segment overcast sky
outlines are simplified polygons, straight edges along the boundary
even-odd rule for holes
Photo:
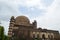
[[[60,0],[0,0],[0,21],[2,26],[4,26],[5,30],[6,35],[7,34],[9,25],[9,21],[11,16],[16,16],[14,17],[18,16],[23,15],[27,16],[30,20],[32,23],[33,20],[37,20],[37,24],[39,24],[36,26],[47,29],[56,30],[60,31]]]

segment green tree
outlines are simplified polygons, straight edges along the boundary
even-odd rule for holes
[[[0,26],[0,40],[4,40],[4,27],[2,26]]]
[[[0,26],[0,40],[8,40],[8,36],[4,34],[4,27],[2,26]]]
[[[6,35],[4,35],[4,40],[8,40],[8,36]]]

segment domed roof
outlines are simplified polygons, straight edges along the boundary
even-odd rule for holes
[[[29,19],[25,16],[19,16],[17,17],[16,18],[15,23],[19,25],[26,25],[30,24],[30,23]]]

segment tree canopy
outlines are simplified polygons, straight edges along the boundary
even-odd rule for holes
[[[2,26],[0,26],[0,40],[8,40],[8,36],[4,34],[4,27]]]
[[[0,26],[0,40],[4,40],[4,27],[2,26]]]

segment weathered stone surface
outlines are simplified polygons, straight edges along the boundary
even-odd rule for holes
[[[8,30],[8,35],[10,38],[10,40],[35,40],[35,39],[40,40],[45,39],[46,40],[50,40],[48,39],[53,40],[57,39],[56,40],[60,39],[60,37],[59,39],[60,35],[58,31],[54,30],[50,30],[39,28],[37,28],[37,22],[35,21],[31,23],[30,24],[30,20],[25,16],[19,16],[15,18],[14,17],[13,15],[10,20],[9,31]],[[13,38],[14,39],[12,39],[12,38]]]

